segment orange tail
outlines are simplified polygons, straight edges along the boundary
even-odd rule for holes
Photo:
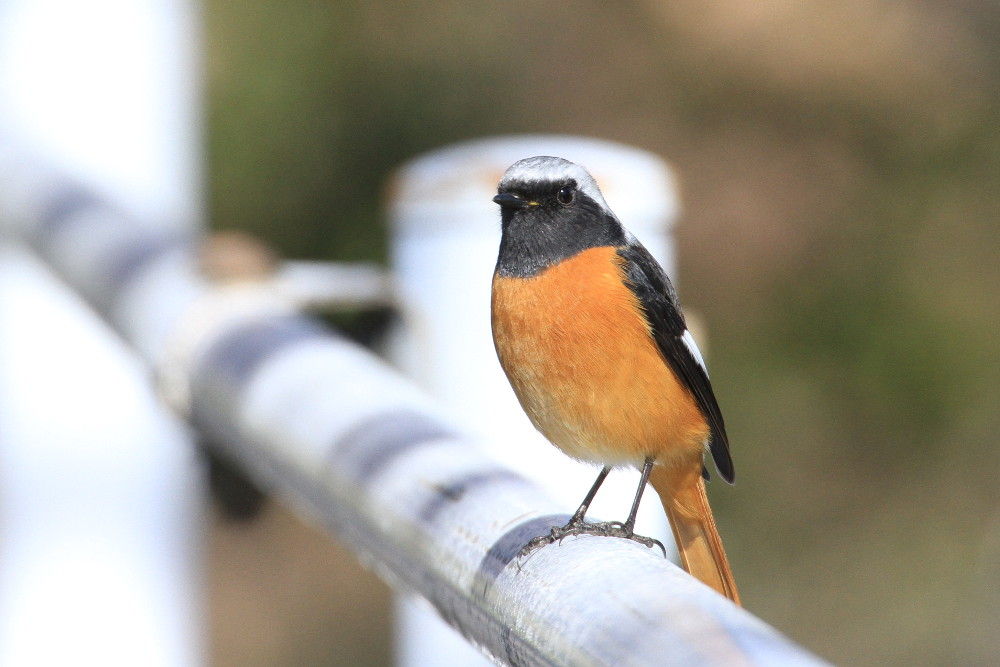
[[[674,470],[660,466],[654,466],[650,478],[650,482],[659,495],[670,522],[684,569],[693,576],[719,592],[734,602],[740,604],[738,592],[706,494],[704,482],[700,475],[680,475]]]

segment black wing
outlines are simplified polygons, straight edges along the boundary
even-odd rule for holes
[[[730,483],[734,481],[735,474],[723,418],[710,383],[706,370],[684,339],[687,329],[675,290],[665,272],[645,248],[636,241],[618,249],[618,253],[625,261],[625,269],[628,285],[643,307],[657,345],[672,369],[691,391],[708,422],[710,429],[710,450],[716,466],[723,479]]]

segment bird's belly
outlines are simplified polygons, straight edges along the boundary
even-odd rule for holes
[[[537,429],[568,455],[584,460],[613,465],[640,464],[649,455],[664,463],[701,457],[709,430],[692,396],[667,365],[653,339],[636,297],[623,281],[621,260],[614,247],[591,248],[528,279],[496,276],[493,283],[492,314],[493,333],[499,359],[524,410]]]

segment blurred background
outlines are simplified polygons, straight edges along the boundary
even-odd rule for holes
[[[999,411],[1000,211],[1000,7],[994,3],[911,0],[509,3],[344,1],[79,3],[51,0],[13,0],[0,4],[0,30],[26,20],[42,39],[0,33],[0,86],[22,91],[21,118],[71,122],[47,147],[76,141],[68,171],[124,176],[124,203],[150,219],[168,210],[180,230],[201,217],[198,190],[205,190],[204,216],[215,229],[250,232],[291,258],[386,262],[388,255],[386,193],[395,168],[423,152],[476,137],[533,132],[581,135],[622,142],[665,157],[679,181],[682,214],[675,233],[680,297],[704,325],[713,377],[734,447],[739,484],[709,490],[747,608],[825,659],[850,664],[989,664],[1000,654],[995,618],[1000,605]],[[0,333],[18,330],[23,339],[0,345],[0,377],[31,379],[32,383],[0,382],[1,446],[21,435],[41,474],[88,498],[42,518],[69,523],[96,498],[146,529],[148,553],[184,561],[177,580],[204,584],[209,660],[216,665],[392,665],[391,592],[342,548],[279,503],[253,494],[219,464],[209,470],[216,491],[231,489],[229,511],[211,505],[207,547],[168,538],[162,519],[122,505],[90,467],[89,454],[102,453],[124,487],[158,491],[156,477],[137,474],[141,447],[163,454],[151,468],[180,483],[167,494],[186,502],[170,519],[192,531],[202,511],[194,461],[179,431],[156,439],[105,405],[160,408],[136,359],[117,383],[121,398],[108,400],[102,370],[127,352],[104,333],[104,356],[84,354],[84,337],[68,345],[57,315],[72,307],[53,302],[50,323],[36,331],[9,317]],[[83,621],[101,625],[100,600],[139,600],[141,582],[182,620],[178,636],[197,636],[198,592],[125,577],[113,553],[76,554],[68,545],[59,566],[21,559],[53,599],[70,598],[64,588],[83,580],[89,596],[30,612],[33,635],[70,653],[101,640]],[[0,591],[13,567],[7,550],[35,520],[0,488]],[[197,98],[184,78],[191,54],[168,46],[200,29],[205,163],[196,154]],[[21,273],[4,248],[0,276],[2,314],[32,312],[32,296],[10,280]],[[338,313],[337,324],[368,340],[387,320],[385,311]],[[66,530],[90,545],[106,517],[93,512]],[[0,452],[0,487],[24,480],[6,448]],[[10,373],[33,338],[46,366]],[[153,638],[116,625],[123,644],[147,651]],[[45,636],[48,622],[79,634],[61,643]],[[56,399],[80,409],[49,420],[45,411]],[[177,22],[158,27],[152,17],[178,9]],[[0,634],[21,635],[0,609]],[[111,40],[92,39],[93,25],[106,25]],[[145,154],[167,166],[158,172],[140,164]],[[20,598],[35,604],[39,592],[27,584]],[[30,402],[42,417],[16,414]],[[134,67],[120,53],[141,54]]]
[[[714,384],[727,418],[740,478],[735,489],[714,488],[713,503],[748,608],[824,658],[852,664],[970,664],[994,661],[1000,650],[995,617],[1000,601],[1000,476],[998,394],[1000,123],[1000,10],[994,3],[853,0],[813,3],[746,0],[600,3],[335,2],[207,2],[203,6],[208,212],[212,226],[256,233],[291,257],[381,261],[386,257],[385,188],[393,169],[415,155],[456,141],[502,133],[559,132],[616,140],[655,152],[671,162],[681,183],[682,217],[676,231],[681,299],[706,322]],[[210,550],[211,657],[216,664],[388,664],[388,591],[337,546],[271,502],[258,522],[243,523],[214,518]]]

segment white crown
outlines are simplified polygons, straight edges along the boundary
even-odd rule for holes
[[[574,163],[559,157],[543,156],[536,156],[517,161],[507,169],[502,178],[500,184],[501,190],[514,183],[557,183],[566,181],[571,179],[576,181],[578,190],[583,192],[609,212],[611,212],[596,182],[586,169]]]

